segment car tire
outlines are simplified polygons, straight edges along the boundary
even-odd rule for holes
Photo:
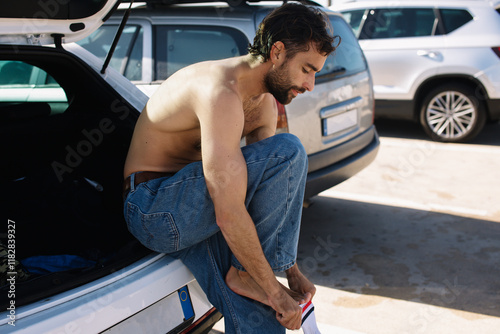
[[[428,93],[423,102],[420,114],[420,121],[426,133],[435,141],[448,142],[464,142],[469,141],[477,135],[483,128],[486,120],[486,112],[484,103],[478,99],[473,88],[462,84],[446,84],[437,87]]]

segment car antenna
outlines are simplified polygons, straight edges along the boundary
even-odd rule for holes
[[[103,66],[100,72],[102,74],[104,74],[109,64],[117,45],[122,33],[127,21],[131,11],[134,0],[131,0],[128,8],[125,12],[119,27],[113,40],[112,44],[104,62]]]

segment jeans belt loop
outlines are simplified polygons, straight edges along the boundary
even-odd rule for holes
[[[130,176],[130,192],[136,191],[135,190],[135,177],[136,173],[132,173]]]

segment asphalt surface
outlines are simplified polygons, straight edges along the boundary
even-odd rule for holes
[[[298,262],[303,272],[316,284],[318,291],[314,299],[317,320],[322,333],[398,333],[454,333],[500,334],[500,123],[488,124],[476,139],[466,144],[445,144],[430,141],[417,123],[377,120],[376,125],[381,138],[381,147],[376,160],[367,168],[349,180],[324,192],[313,199],[313,204],[304,211],[299,247]],[[224,331],[221,321],[211,333],[220,333]]]

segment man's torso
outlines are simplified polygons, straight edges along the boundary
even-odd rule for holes
[[[238,57],[219,61],[200,63],[181,70],[175,74],[162,84],[149,101],[138,120],[134,133],[125,165],[124,176],[140,171],[177,172],[188,164],[202,159],[201,150],[201,131],[199,118],[201,113],[211,111],[207,106],[213,102],[213,96],[222,89],[231,91],[238,95],[239,89],[237,79],[239,68]],[[245,122],[242,134],[242,138],[269,121],[270,116],[263,113],[276,113],[275,108],[268,108],[271,99],[274,107],[274,98],[268,94],[263,94],[252,100],[241,99]],[[240,109],[233,112],[241,112]],[[266,104],[266,108],[261,107]]]

